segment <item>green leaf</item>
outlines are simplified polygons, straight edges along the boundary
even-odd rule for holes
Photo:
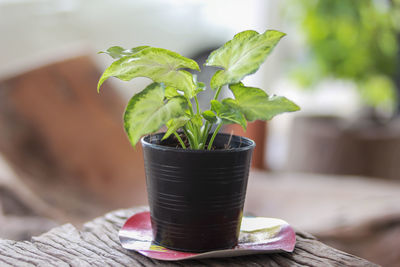
[[[247,87],[240,83],[229,85],[230,90],[234,93],[235,99],[224,99],[223,103],[232,107],[240,110],[245,116],[248,121],[261,120],[268,120],[272,119],[276,115],[286,112],[291,112],[296,111],[300,109],[296,104],[284,97],[280,96],[268,96],[262,89],[251,87]]]
[[[202,113],[203,118],[208,121],[212,124],[216,123],[218,119],[214,112],[210,110],[207,110]]]
[[[166,139],[172,134],[185,125],[190,119],[189,117],[185,116],[180,116],[182,117],[174,118],[172,119],[167,122],[166,125],[168,129],[166,133],[164,135],[162,139],[162,140]]]
[[[262,34],[260,34],[255,31],[248,30],[235,35],[233,39],[229,41],[220,48],[211,53],[206,62],[206,66],[214,66],[223,68],[223,70],[219,70],[215,73],[210,82],[211,88],[215,89],[223,85],[236,83],[243,79],[247,75],[255,73],[279,41],[285,34],[281,32],[273,30],[268,30]]]
[[[112,58],[117,59],[118,59],[124,56],[129,56],[135,54],[144,49],[148,48],[150,46],[141,46],[130,49],[125,49],[119,46],[114,46],[104,51],[100,51],[99,54],[104,53],[110,55]]]
[[[223,124],[238,124],[242,126],[244,130],[246,129],[246,125],[247,123],[245,118],[241,111],[223,102],[222,103],[217,100],[211,100],[211,110],[214,111],[221,120]]]
[[[199,70],[198,64],[194,61],[169,50],[158,48],[146,48],[130,56],[125,56],[115,61],[105,70],[98,83],[98,90],[104,81],[110,77],[116,77],[124,81],[128,81],[136,77],[147,77],[153,80],[154,82],[163,83],[167,86],[171,86],[185,93],[185,94],[189,99],[195,94],[196,86],[193,80],[192,74],[186,71],[179,69],[186,68]]]
[[[141,92],[133,96],[129,102],[125,111],[124,118],[124,122],[125,130],[133,147],[137,143],[141,136],[154,132],[158,130],[171,119],[183,116],[187,107],[187,101],[184,96],[179,96],[172,98],[166,103],[164,101],[164,92],[165,88],[163,84],[156,83],[152,83]]]
[[[198,94],[198,93],[203,91],[207,89],[206,88],[205,83],[201,82],[196,82],[196,88],[195,93]]]
[[[165,89],[165,98],[170,99],[177,96],[181,96],[180,95],[177,91],[176,88],[169,86],[168,85]]]
[[[196,86],[195,94],[199,94],[198,93],[205,90],[206,88],[205,83],[201,82],[198,81],[197,76],[196,74],[193,74],[193,81]]]

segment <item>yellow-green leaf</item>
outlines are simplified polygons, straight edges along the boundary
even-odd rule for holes
[[[177,91],[176,88],[169,86],[168,85],[165,89],[165,98],[170,99],[177,96],[181,96],[180,95]]]
[[[236,83],[243,79],[247,75],[255,73],[279,41],[285,34],[281,32],[273,30],[268,30],[262,34],[257,33],[256,31],[248,30],[235,35],[233,39],[229,41],[220,48],[211,53],[206,62],[206,66],[214,66],[223,68],[223,70],[219,70],[215,73],[210,82],[211,88],[215,89],[223,85]]]
[[[137,53],[142,50],[150,47],[148,46],[141,46],[130,49],[125,49],[119,46],[113,46],[104,51],[100,51],[99,53],[103,53],[107,54],[113,58],[116,59],[118,59],[124,56],[130,56]]]
[[[235,99],[224,99],[223,103],[241,111],[245,116],[247,121],[262,120],[268,120],[272,119],[276,115],[286,112],[291,112],[296,111],[300,109],[297,105],[288,99],[284,97],[280,96],[269,96],[261,89],[253,87],[247,87],[240,83],[229,85],[230,90],[234,93]]]
[[[218,100],[211,100],[211,110],[215,112],[217,116],[221,120],[223,124],[238,124],[242,126],[245,131],[247,123],[246,120],[244,116],[240,110],[230,106],[223,102],[219,102]]]
[[[129,102],[125,111],[124,118],[124,122],[125,130],[133,147],[139,141],[140,137],[146,134],[152,133],[160,129],[165,124],[173,118],[177,118],[185,114],[185,110],[187,109],[187,101],[184,96],[179,96],[172,98],[165,103],[164,99],[165,97],[165,85],[157,83],[153,83],[139,93],[134,95]]]
[[[105,70],[98,83],[98,90],[104,81],[111,77],[116,77],[124,81],[128,81],[136,77],[147,77],[153,80],[154,82],[163,83],[167,86],[171,86],[185,93],[185,94],[189,99],[195,94],[196,86],[193,80],[192,74],[186,71],[180,69],[187,68],[196,70],[200,70],[198,64],[192,60],[184,57],[174,52],[160,48],[151,48],[153,47],[143,49],[133,55],[121,57],[121,58],[115,61]]]
[[[166,125],[168,129],[166,133],[164,135],[162,139],[162,140],[166,139],[172,134],[185,125],[190,119],[189,117],[185,116],[180,116],[182,117],[174,118],[172,119],[167,122]]]

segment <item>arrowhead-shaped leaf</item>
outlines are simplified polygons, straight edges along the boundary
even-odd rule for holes
[[[157,83],[153,83],[131,98],[125,111],[124,118],[124,122],[125,130],[133,147],[137,143],[141,136],[157,131],[165,124],[172,119],[184,115],[188,105],[185,97],[179,96],[172,98],[166,103],[164,101],[165,94],[164,93],[165,89],[164,85]]]
[[[243,79],[247,75],[255,73],[279,41],[285,34],[281,32],[273,30],[268,30],[262,34],[257,33],[256,31],[249,30],[236,34],[232,40],[228,41],[225,45],[211,53],[206,62],[206,66],[214,66],[223,68],[223,70],[219,70],[215,73],[210,82],[211,88],[215,89],[223,85],[236,83]]]
[[[166,124],[166,125],[168,129],[166,133],[164,135],[162,139],[163,140],[167,138],[176,131],[180,128],[184,126],[190,119],[190,118],[186,116],[183,116],[169,120]]]
[[[245,131],[246,127],[246,123],[247,124],[246,120],[244,116],[239,109],[233,107],[223,102],[222,103],[217,100],[211,100],[211,110],[214,111],[221,120],[223,124],[238,124],[242,126]]]
[[[165,85],[174,87],[181,91],[183,91],[187,97],[191,98],[196,90],[196,86],[190,73],[180,69],[185,68],[199,70],[198,64],[192,60],[184,57],[174,52],[164,49],[151,47],[143,49],[132,55],[122,57],[111,64],[105,71],[101,77],[98,84],[98,90],[104,81],[110,77],[116,77],[124,81],[128,81],[136,77],[147,77],[158,83],[164,83]]]
[[[286,112],[291,112],[296,111],[300,109],[296,104],[284,97],[280,96],[268,96],[262,89],[251,87],[247,87],[240,83],[229,85],[230,90],[234,93],[235,99],[224,99],[223,103],[232,107],[240,110],[245,116],[248,121],[261,120],[268,120],[272,119],[276,115]]]
[[[118,59],[124,56],[129,56],[135,54],[144,49],[149,48],[149,46],[141,46],[130,49],[125,49],[119,46],[114,46],[104,51],[100,51],[99,53],[104,53],[110,55],[112,58],[117,59]]]

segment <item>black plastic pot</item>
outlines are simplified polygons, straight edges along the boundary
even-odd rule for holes
[[[220,249],[232,248],[237,244],[247,186],[248,176],[252,153],[256,144],[251,140],[243,137],[218,134],[213,143],[218,147],[222,147],[230,141],[230,149],[204,150],[195,150],[175,148],[159,145],[163,133],[144,137],[141,141],[143,148],[148,196],[153,232],[153,239],[155,243],[171,249],[192,252],[201,252]]]

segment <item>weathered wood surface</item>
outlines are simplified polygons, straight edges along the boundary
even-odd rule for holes
[[[296,247],[294,253],[286,253],[258,255],[230,258],[195,260],[175,262],[166,262],[149,259],[135,252],[128,251],[119,246],[118,231],[128,217],[135,213],[146,209],[146,207],[115,211],[85,224],[81,231],[70,224],[63,225],[37,237],[33,237],[31,241],[22,241],[0,240],[0,266],[7,266],[126,266],[251,266],[328,266],[377,266],[373,263],[332,248],[314,239],[311,235],[298,231]]]

